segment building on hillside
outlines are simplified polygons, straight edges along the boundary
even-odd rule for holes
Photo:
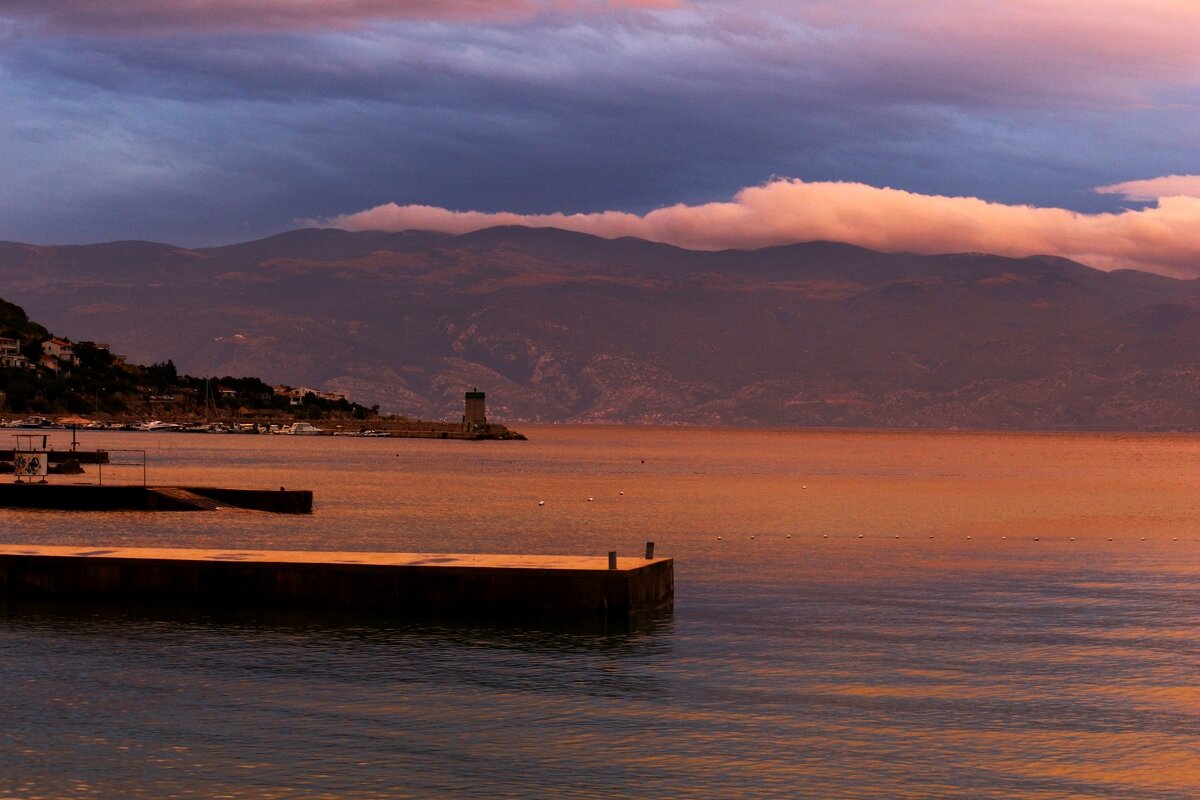
[[[72,343],[68,340],[57,338],[50,338],[42,343],[42,347],[43,353],[55,357],[60,364],[78,365],[78,358],[74,352]]]
[[[0,337],[0,368],[28,368],[31,366],[27,358],[21,354],[18,341],[7,337]]]
[[[61,372],[63,367],[62,363],[58,357],[49,353],[43,353],[40,357],[37,365],[42,368],[55,373]]]
[[[302,387],[299,391],[302,397],[308,394],[313,394],[317,399],[334,402],[348,399],[346,394],[341,392],[326,391],[308,387]]]
[[[318,399],[335,402],[344,400],[348,401],[348,396],[345,392],[325,391],[309,387],[300,387],[296,388],[283,385],[273,386],[275,396],[288,397],[290,405],[297,406],[302,404],[305,396],[311,394]]]
[[[475,388],[465,393],[465,406],[462,424],[463,431],[468,433],[479,432],[486,432],[487,426],[485,403],[485,393]]]
[[[127,357],[126,355],[112,353],[110,344],[102,342],[88,342],[80,341],[78,345],[89,345],[100,351],[107,353],[111,357],[113,365],[122,366],[125,364]]]
[[[302,404],[303,395],[299,394],[297,389],[284,385],[277,385],[273,387],[274,395],[280,397],[287,397],[290,406],[298,406]]]

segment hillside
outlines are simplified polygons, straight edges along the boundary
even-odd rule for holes
[[[363,419],[374,416],[375,411],[350,402],[346,398],[282,386],[272,386],[255,377],[202,378],[179,374],[171,359],[146,366],[127,362],[124,356],[113,353],[108,344],[86,341],[71,341],[53,337],[45,327],[31,320],[21,306],[0,299],[0,412],[47,414],[83,414],[122,417],[141,415],[148,417],[169,416],[178,418],[218,416],[229,418],[256,412],[314,419],[340,417]]]
[[[457,414],[463,385],[485,387],[494,416],[517,420],[704,424],[1043,429],[1200,429],[1200,284],[1129,271],[1106,273],[1055,257],[1015,259],[979,254],[931,256],[880,253],[835,243],[808,243],[750,251],[696,252],[634,239],[609,240],[551,229],[494,228],[460,236],[423,232],[391,234],[306,229],[233,246],[193,250],[139,241],[53,248],[0,242],[0,292],[63,335],[119,342],[133,361],[178,363],[183,370],[203,374],[251,374],[338,390],[389,411],[433,419]]]

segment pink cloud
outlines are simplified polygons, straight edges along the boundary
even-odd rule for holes
[[[927,195],[854,183],[775,179],[763,185],[742,189],[729,201],[695,205],[676,204],[640,215],[616,211],[581,214],[527,214],[456,211],[430,206],[388,204],[318,223],[351,230],[399,230],[423,229],[460,233],[503,224],[561,228],[610,238],[630,236],[696,249],[752,248],[814,240],[840,241],[887,252],[942,253],[972,251],[1014,256],[1049,254],[1075,259],[1102,269],[1133,268],[1182,277],[1200,277],[1200,197],[1163,197],[1151,208],[1089,215],[1065,209],[999,204],[976,198]]]
[[[1142,0],[1133,6],[1126,0],[1004,0],[958,0],[953,5],[935,1],[896,3],[884,0],[840,0],[798,5],[802,15],[823,7],[827,15],[826,28],[851,27],[872,35],[887,32],[897,44],[926,43],[940,50],[972,55],[964,66],[1001,57],[1014,61],[1028,61],[1031,69],[1082,61],[1116,63],[1154,73],[1164,64],[1195,65],[1200,57],[1200,46],[1193,32],[1200,21],[1200,7],[1189,0]]]
[[[1060,110],[1065,106],[1137,109],[1166,102],[1156,91],[1169,86],[1196,86],[1200,68],[1200,4],[1189,0],[1002,0],[956,0],[952,4],[935,0],[809,0],[787,4],[776,0],[751,0],[725,5],[716,0],[694,0],[708,8],[721,27],[735,33],[748,19],[779,20],[779,26],[797,29],[796,36],[761,36],[747,47],[783,67],[797,63],[815,70],[814,74],[835,83],[859,82],[889,96],[925,95],[953,104],[979,104],[994,109],[1049,100]]]
[[[1133,201],[1149,201],[1169,197],[1183,197],[1200,198],[1200,175],[1171,175],[1151,179],[1130,181],[1096,188],[1097,193],[1122,195]]]
[[[293,30],[310,31],[354,28],[373,21],[402,20],[435,20],[459,22],[487,22],[521,20],[543,13],[601,13],[627,9],[656,9],[676,7],[681,0],[102,0],[10,0],[5,3],[0,15],[37,23],[43,31],[118,35],[237,31],[252,30]]]

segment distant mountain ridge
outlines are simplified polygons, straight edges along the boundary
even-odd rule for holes
[[[1057,257],[1008,258],[983,254],[925,255],[880,253],[845,244],[816,242],[745,251],[700,252],[631,238],[610,240],[564,230],[497,227],[457,236],[425,231],[393,233],[306,229],[230,246],[192,249],[142,241],[51,247],[0,242],[0,292],[62,334],[109,341],[136,361],[173,360],[190,373],[256,375],[348,392],[361,401],[415,417],[448,418],[459,413],[464,386],[488,390],[490,415],[499,420],[700,424],[1035,429],[1200,429],[1200,284],[1131,271],[1103,272]]]

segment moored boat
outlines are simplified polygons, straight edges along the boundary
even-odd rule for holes
[[[327,432],[307,422],[296,422],[291,425],[280,429],[278,432],[284,435],[323,435]]]

